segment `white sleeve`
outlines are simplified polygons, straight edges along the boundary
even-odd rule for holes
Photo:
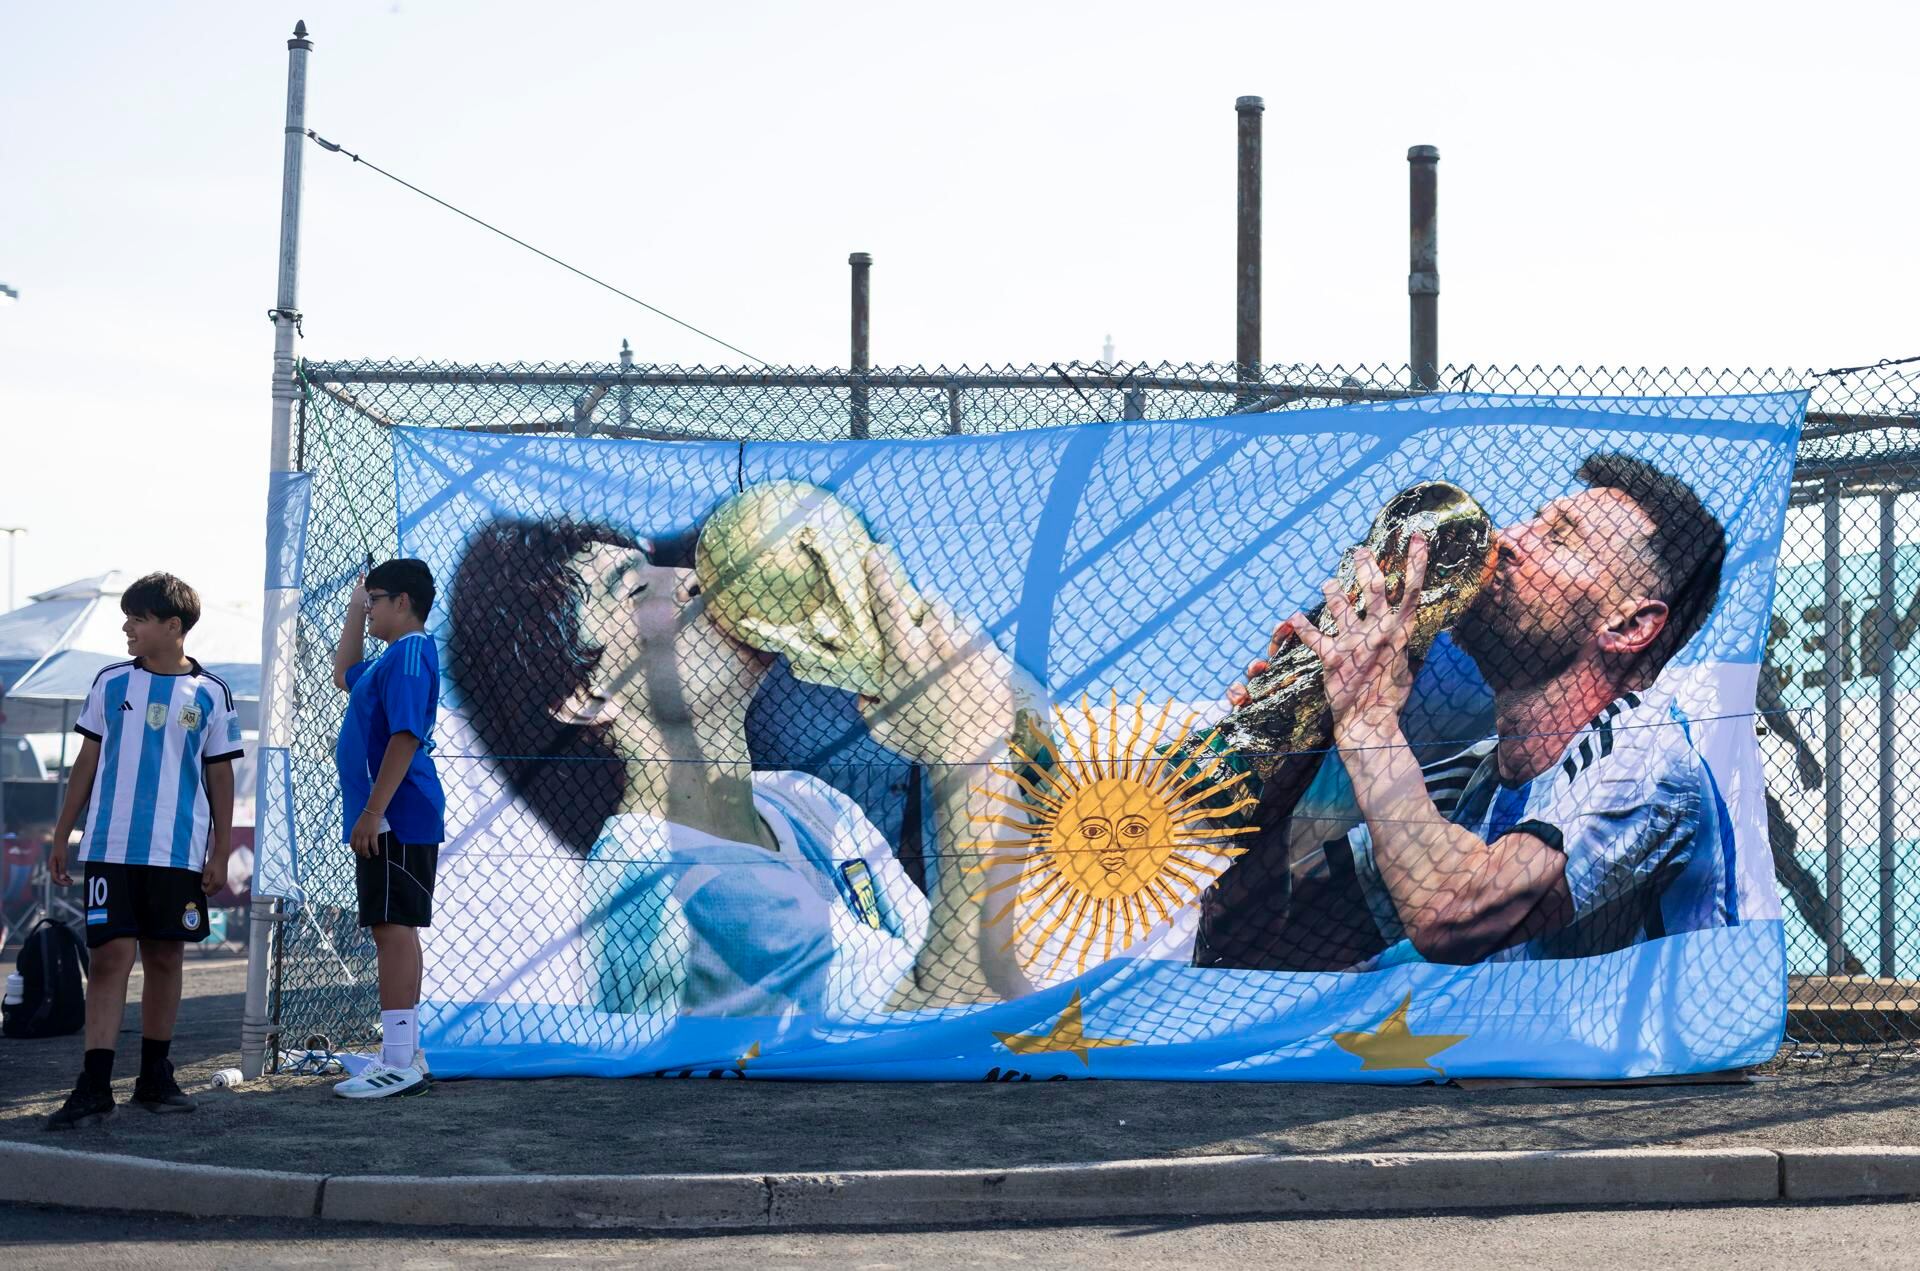
[[[77,732],[90,739],[98,741],[103,738],[106,725],[105,721],[104,686],[107,676],[103,673],[96,676],[88,691],[75,726]]]
[[[243,751],[242,731],[238,714],[224,685],[216,685],[213,707],[208,723],[208,730],[201,751],[203,764],[239,757]]]
[[[1616,729],[1613,751],[1567,780],[1557,780],[1551,798],[1515,830],[1533,834],[1561,851],[1576,918],[1589,916],[1643,889],[1652,888],[1687,863],[1698,843],[1702,811],[1710,808],[1704,767],[1679,720]]]

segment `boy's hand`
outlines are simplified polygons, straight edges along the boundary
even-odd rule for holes
[[[365,618],[370,607],[370,599],[366,586],[366,575],[363,571],[357,578],[350,602],[351,612]]]
[[[358,856],[368,858],[379,855],[380,818],[369,810],[363,810],[353,826],[350,837],[350,844],[353,850]]]
[[[67,845],[63,842],[54,843],[48,861],[49,875],[55,884],[62,887],[71,886],[73,882],[67,862]]]
[[[202,882],[202,890],[206,896],[211,897],[223,888],[227,879],[228,854],[209,851],[203,867]]]

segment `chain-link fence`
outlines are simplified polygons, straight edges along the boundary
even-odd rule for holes
[[[377,1017],[372,946],[355,922],[352,858],[342,851],[333,747],[346,703],[333,681],[343,596],[364,563],[420,548],[400,535],[394,429],[730,443],[998,434],[1090,421],[1194,419],[1416,397],[1404,367],[1269,367],[1256,378],[1219,365],[1145,367],[1071,364],[1021,370],[717,371],[598,365],[480,367],[381,363],[306,363],[302,368],[295,466],[313,477],[295,683],[294,820],[306,897],[279,926],[273,946],[271,1011],[285,1048],[317,1033],[339,1048],[365,1046]],[[1794,475],[1755,727],[1764,739],[1769,837],[1785,915],[1792,989],[1789,1043],[1830,1053],[1920,1037],[1920,934],[1916,796],[1920,796],[1914,636],[1920,629],[1920,375],[1885,366],[1844,372],[1651,370],[1449,366],[1440,379],[1445,392],[1642,398],[1812,391]],[[922,889],[939,870],[935,786],[920,763],[848,747],[859,718],[846,711],[789,755],[753,754],[754,766],[833,771],[891,844],[906,879]],[[593,788],[594,755],[543,748],[516,754],[507,733],[480,730],[441,762],[484,756],[507,774],[495,792],[528,852],[590,852],[619,792]],[[1053,806],[1043,769],[1075,762],[1041,721],[1019,757],[1028,808]],[[539,873],[503,861],[485,885],[485,903],[505,909],[539,903]],[[534,542],[519,530],[499,544],[502,570],[537,569],[540,555],[592,549],[595,540]],[[602,966],[598,991],[634,1009],[674,988]],[[485,676],[450,646],[450,677],[476,693]],[[1442,761],[1428,765],[1427,789],[1438,804],[1448,780]],[[1291,965],[1258,953],[1220,957],[1225,965]],[[529,793],[554,771],[570,773],[564,793]],[[1404,541],[1385,596],[1408,568]],[[644,541],[655,562],[667,562],[673,548]],[[550,715],[564,687],[538,691]],[[501,954],[478,945],[467,954],[484,960]],[[522,614],[528,631],[551,615]]]

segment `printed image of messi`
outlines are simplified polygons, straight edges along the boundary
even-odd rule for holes
[[[475,533],[457,570],[450,607],[452,676],[482,742],[517,797],[581,855],[587,906],[580,923],[590,958],[590,1005],[603,1011],[654,1016],[865,1017],[959,989],[962,998],[984,993],[929,933],[942,926],[940,896],[929,899],[906,875],[889,844],[851,798],[807,773],[752,769],[746,715],[774,658],[728,637],[708,616],[692,565],[693,534],[656,542],[601,525],[559,520],[495,520]],[[923,763],[948,765],[975,746],[1004,745],[1012,721],[1011,663],[989,644],[972,649],[949,609],[908,627],[887,569],[870,559],[892,682],[917,705],[862,700],[875,739]],[[964,791],[969,773],[956,766],[948,787]]]
[[[1618,950],[1665,934],[1737,923],[1732,833],[1725,805],[1695,744],[1688,718],[1655,680],[1716,605],[1725,546],[1724,528],[1687,484],[1636,456],[1597,452],[1575,474],[1586,488],[1548,502],[1530,520],[1497,530],[1498,561],[1491,580],[1451,634],[1492,691],[1494,736],[1423,768],[1402,727],[1416,671],[1405,651],[1427,554],[1418,538],[1409,554],[1405,598],[1389,597],[1377,560],[1360,553],[1358,604],[1331,582],[1325,590],[1333,635],[1296,613],[1274,631],[1274,645],[1296,633],[1322,660],[1337,749],[1362,823],[1333,841],[1303,843],[1298,825],[1270,831],[1203,896],[1196,965],[1302,970],[1363,970],[1414,958],[1443,963],[1580,957]]]

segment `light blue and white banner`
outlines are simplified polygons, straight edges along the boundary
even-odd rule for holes
[[[809,443],[674,443],[395,429],[400,553],[428,561],[441,588],[430,625],[446,676],[434,758],[447,792],[447,829],[427,946],[423,1041],[439,1076],[582,1074],[1017,1080],[1099,1077],[1410,1082],[1477,1075],[1612,1078],[1724,1068],[1768,1059],[1782,1038],[1787,973],[1752,716],[1804,393],[1720,398],[1567,398],[1464,395],[1192,421],[1105,423],[988,436]],[[1439,481],[1466,492],[1491,518],[1485,557],[1429,651],[1436,601],[1404,585],[1423,553],[1401,534],[1394,559],[1350,556],[1398,493]],[[1308,610],[1315,682],[1293,718],[1330,720],[1312,753],[1265,753],[1214,727],[1241,710],[1250,664],[1300,642],[1276,625]],[[1438,579],[1441,534],[1421,538]]]

